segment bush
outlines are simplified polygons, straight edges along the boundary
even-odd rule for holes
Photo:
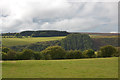
[[[62,47],[58,46],[51,46],[47,48],[41,52],[43,54],[46,60],[47,59],[63,59],[65,55],[66,52],[65,51]]]
[[[108,46],[104,46],[100,48],[100,52],[99,55],[103,57],[110,57],[117,52],[116,48],[110,45],[106,45]]]
[[[17,59],[16,54],[17,54],[14,50],[10,50],[5,54],[7,54],[6,59],[9,60],[13,60]]]
[[[84,57],[88,58],[92,58],[96,56],[95,53],[95,51],[91,49],[87,49],[89,50],[85,50],[83,53]]]
[[[66,52],[66,54],[65,58],[68,59],[74,59],[74,51],[72,50],[70,50]]]
[[[3,52],[2,53],[2,60],[6,60],[7,58],[7,53]]]
[[[29,60],[34,59],[34,52],[32,50],[28,49],[24,49],[21,54],[20,52],[19,54],[19,58],[23,59],[24,60]]]
[[[96,57],[98,58],[102,57],[100,49],[99,51],[97,51]]]
[[[20,52],[16,54],[17,60],[23,60],[22,54],[24,53]]]
[[[39,52],[35,52],[34,54],[34,58],[37,60],[45,59],[44,58],[44,56]]]
[[[2,52],[3,52],[7,53],[10,49],[6,47],[4,47],[2,48]]]
[[[113,54],[114,57],[119,57],[120,55],[120,48],[118,47],[115,49],[117,50],[116,53]]]
[[[75,59],[79,59],[83,57],[82,52],[79,50],[74,50]]]
[[[67,51],[65,58],[68,59],[79,59],[83,57],[82,52],[79,50],[69,50],[71,51]]]

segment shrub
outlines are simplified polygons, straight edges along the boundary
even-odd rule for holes
[[[44,56],[39,52],[35,52],[34,54],[34,58],[37,60],[44,59]]]
[[[120,48],[118,47],[117,46],[116,51],[113,55],[115,57],[119,57],[120,55]]]
[[[104,46],[100,48],[100,53],[99,54],[103,57],[110,57],[117,52],[115,48],[116,47],[114,47],[110,45],[106,45],[108,46]]]
[[[100,49],[99,51],[97,51],[96,57],[100,58],[101,57],[102,57]]]
[[[89,58],[91,58],[95,57],[95,51],[91,49],[87,49],[89,50],[85,50],[83,53],[84,57]]]
[[[15,60],[16,59],[16,55],[17,53],[13,50],[9,50],[7,53],[7,60]]]
[[[67,51],[65,58],[68,59],[79,59],[83,57],[82,54],[83,53],[79,50],[69,50],[71,51]]]
[[[6,47],[4,47],[2,48],[2,52],[3,52],[7,53],[10,49]]]
[[[32,50],[28,49],[25,49],[21,52],[23,53],[19,53],[19,57],[24,60],[27,60],[34,59],[34,52]]]
[[[16,54],[17,60],[23,60],[22,54],[24,53],[20,52]]]
[[[65,58],[68,59],[73,59],[74,57],[74,51],[72,50],[70,50],[66,52],[66,54]]]
[[[7,53],[3,52],[2,53],[2,60],[6,60],[7,58]]]
[[[46,60],[47,59],[63,59],[65,55],[66,52],[65,51],[62,47],[58,46],[51,46],[47,48],[41,52],[43,54]]]

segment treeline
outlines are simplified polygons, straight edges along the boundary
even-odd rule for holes
[[[101,47],[98,51],[95,52],[94,50],[90,49],[82,51],[80,50],[66,50],[60,46],[50,46],[47,48],[39,52],[36,52],[30,49],[24,49],[23,51],[19,52],[17,52],[9,48],[3,47],[2,50],[2,59],[5,60],[49,60],[64,59],[74,59],[89,58],[93,58],[108,57],[119,57],[119,55],[120,51],[114,47],[110,45],[105,46]]]
[[[24,49],[30,49],[34,51],[38,51],[36,52],[41,51],[50,46],[54,46],[58,44],[59,42],[59,40],[53,40],[55,41],[51,41],[39,42],[27,45],[19,46],[15,46],[9,47],[12,49],[16,51],[22,51]]]
[[[2,34],[3,38],[12,38],[13,37],[22,38],[23,36],[26,37],[30,36],[31,37],[46,37],[59,36],[65,36],[69,34],[69,33],[65,31],[61,31],[49,30],[42,30],[40,31],[25,31],[18,33],[6,33]]]

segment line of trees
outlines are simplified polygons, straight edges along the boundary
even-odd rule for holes
[[[119,52],[120,54],[119,50],[118,50],[114,47],[110,45],[106,45],[108,46],[104,46],[100,48],[101,49],[95,52],[94,50],[90,49],[82,51],[78,50],[66,50],[60,46],[49,46],[49,47],[45,49],[40,52],[36,52],[30,49],[25,49],[21,52],[17,52],[9,48],[3,47],[2,50],[2,59],[5,60],[49,60],[64,59],[76,59],[87,58],[91,58],[106,57],[111,57],[116,56],[114,57],[119,57]]]
[[[38,31],[25,31],[18,33],[6,33],[2,34],[3,38],[14,38],[12,37],[22,38],[22,36],[29,37],[27,36],[36,37],[46,37],[59,36],[67,36],[69,33],[65,31],[61,31],[51,30],[42,30]]]

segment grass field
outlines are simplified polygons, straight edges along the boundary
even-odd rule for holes
[[[35,37],[23,38],[2,38],[2,44],[7,47],[21,45],[27,45],[33,43],[45,41],[59,40],[66,37],[64,36],[60,37],[39,37],[33,38]]]
[[[2,63],[3,67],[2,68],[3,72],[2,77],[5,78],[117,78],[118,76],[118,58],[114,57],[112,58],[96,58],[88,59],[84,59],[62,60],[32,60],[10,61],[5,61]]]
[[[90,35],[91,38],[118,38],[118,36],[117,35],[113,36],[109,36],[97,35]]]

